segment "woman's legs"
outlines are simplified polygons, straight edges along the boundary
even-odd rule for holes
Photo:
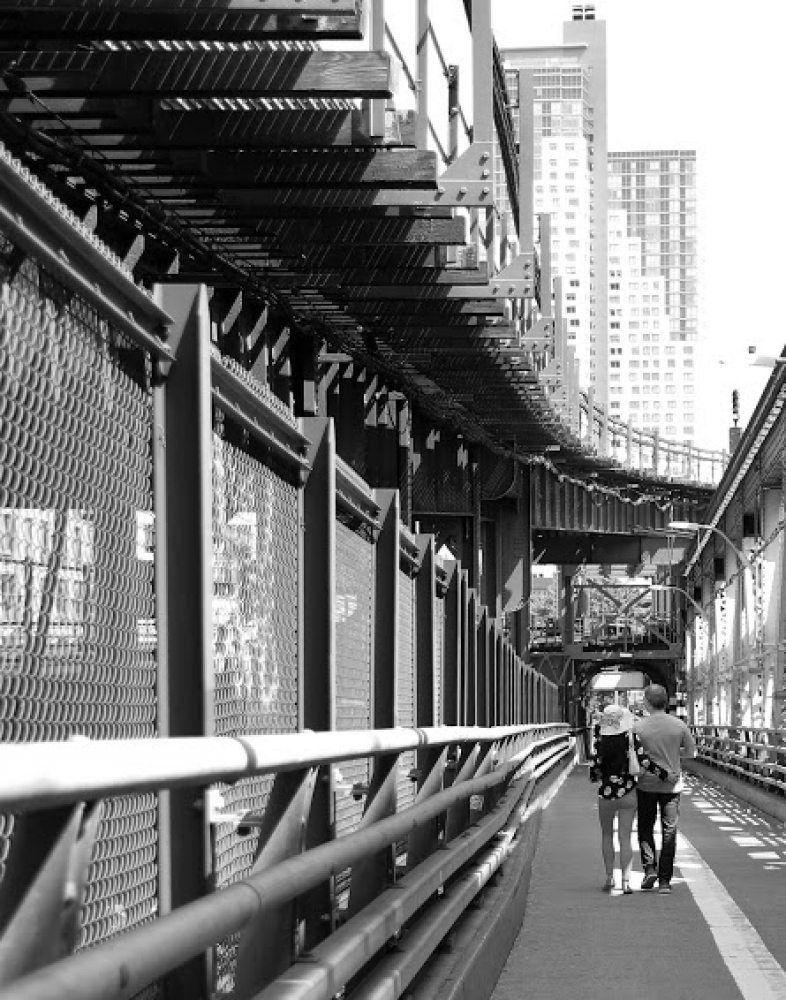
[[[618,802],[618,833],[620,848],[620,862],[622,873],[623,888],[629,882],[633,859],[632,838],[633,823],[636,816],[637,804],[635,793],[630,792]]]
[[[607,879],[613,879],[615,854],[614,837],[614,819],[618,806],[617,802],[598,798],[598,812],[601,829],[601,843],[602,853]]]

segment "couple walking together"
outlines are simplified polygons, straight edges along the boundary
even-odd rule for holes
[[[633,824],[638,809],[638,835],[643,871],[642,889],[652,889],[658,884],[660,893],[670,893],[674,862],[681,791],[683,787],[680,759],[682,755],[694,757],[695,745],[687,724],[665,712],[669,698],[663,686],[653,684],[644,689],[645,718],[636,719],[628,709],[613,704],[605,708],[595,735],[595,751],[590,763],[590,780],[599,782],[598,809],[602,839],[602,853],[607,877],[604,889],[614,889],[614,820],[617,816],[623,894],[631,894],[630,880],[633,854],[631,839]],[[653,832],[660,812],[662,839],[660,855],[656,850]]]

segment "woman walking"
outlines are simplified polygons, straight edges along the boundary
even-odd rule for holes
[[[633,855],[631,836],[637,808],[636,776],[643,768],[665,781],[669,773],[650,760],[633,730],[635,718],[630,711],[620,705],[609,705],[604,710],[595,734],[595,750],[590,762],[590,780],[599,782],[598,797],[598,811],[601,830],[601,847],[606,874],[605,891],[615,889],[614,870],[615,851],[614,842],[614,821],[617,816],[623,894],[631,894],[630,879]]]

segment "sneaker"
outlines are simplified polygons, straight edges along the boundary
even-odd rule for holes
[[[649,890],[653,889],[657,881],[657,874],[653,872],[650,872],[645,874],[640,887],[644,890]]]
[[[670,883],[667,881],[661,881],[658,890],[659,894],[670,894],[672,891]]]

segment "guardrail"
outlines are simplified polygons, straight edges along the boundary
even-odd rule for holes
[[[697,746],[697,758],[719,769],[760,785],[773,792],[786,795],[786,742],[780,730],[749,727],[710,725],[692,727]]]
[[[14,912],[5,895],[6,923],[0,947],[0,979],[5,1000],[130,997],[234,935],[240,935],[233,997],[332,998],[359,972],[370,973],[358,995],[371,997],[381,981],[409,982],[513,848],[516,830],[537,781],[572,760],[574,742],[565,724],[493,727],[452,727],[256,736],[10,745],[0,747],[0,811],[22,814],[8,864],[6,882],[25,903]],[[233,823],[241,834],[258,836],[257,858],[248,876],[88,950],[63,958],[84,892],[87,868],[104,797],[177,788],[207,789],[194,802],[214,825]],[[349,788],[347,794],[367,800],[363,818],[355,831],[312,847],[309,842],[311,803],[324,785],[325,769],[362,756],[375,760],[370,786]],[[305,922],[313,918],[319,888],[350,867],[351,887],[341,922],[306,952]],[[276,774],[264,813],[223,814],[218,783]],[[408,774],[419,790],[412,806],[395,812],[400,754],[418,752],[418,767]],[[418,947],[398,963],[385,950],[413,919],[420,930]],[[406,842],[406,864],[397,863],[394,846]]]

